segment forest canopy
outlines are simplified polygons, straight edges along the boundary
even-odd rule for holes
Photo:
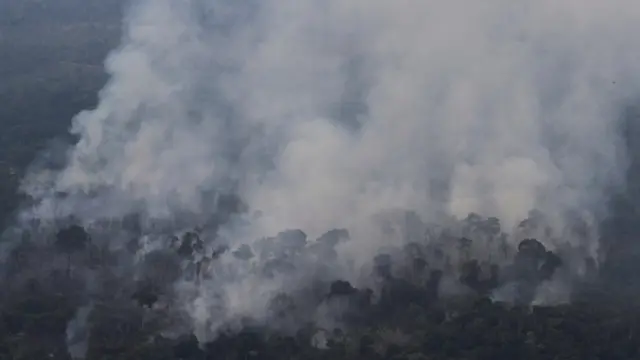
[[[19,189],[25,174],[35,167],[56,169],[65,165],[67,151],[79,139],[68,132],[73,118],[81,111],[98,107],[100,91],[110,79],[103,64],[110,51],[121,45],[125,1],[85,0],[0,0],[0,218],[3,224],[0,308],[0,358],[13,359],[306,359],[485,360],[506,359],[640,359],[640,280],[638,276],[640,181],[640,112],[632,105],[622,112],[622,132],[629,161],[624,188],[616,187],[607,194],[606,215],[598,224],[575,223],[570,231],[552,239],[544,213],[531,212],[513,231],[504,227],[504,219],[474,213],[433,224],[411,211],[402,210],[376,223],[391,242],[364,259],[345,256],[357,243],[351,230],[343,228],[325,229],[317,236],[310,236],[304,229],[286,228],[240,243],[229,240],[228,225],[254,219],[250,204],[232,191],[214,193],[207,214],[179,213],[169,220],[134,211],[119,218],[105,219],[88,224],[74,217],[16,225],[20,211],[34,200]],[[349,127],[359,128],[360,104],[332,109],[337,117],[352,117]],[[598,251],[563,242],[561,236],[597,237]]]

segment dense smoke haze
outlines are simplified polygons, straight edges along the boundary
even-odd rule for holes
[[[71,131],[78,139],[61,160],[48,154],[33,165],[22,187],[33,200],[20,215],[21,226],[78,221],[97,239],[106,238],[111,248],[124,247],[128,237],[113,229],[91,232],[106,221],[125,222],[135,215],[141,244],[138,257],[167,245],[167,240],[153,234],[151,219],[171,222],[176,234],[199,225],[207,247],[215,248],[213,237],[234,249],[287,229],[302,229],[311,240],[332,229],[347,229],[352,240],[342,245],[330,275],[361,282],[361,269],[382,249],[422,238],[430,223],[445,226],[472,213],[498,218],[513,247],[522,239],[515,228],[534,211],[543,214],[549,230],[535,235],[548,249],[569,248],[600,260],[598,224],[607,214],[606,198],[624,183],[628,163],[620,126],[621,111],[636,98],[640,89],[640,50],[632,34],[640,33],[640,4],[626,0],[595,1],[547,0],[538,1],[292,0],[239,1],[215,0],[135,0],[126,13],[122,43],[105,61],[110,80],[101,92],[99,106],[76,115]],[[195,285],[177,279],[175,286],[200,335],[207,336],[229,318],[215,312],[220,290],[227,300],[225,314],[259,316],[271,294],[283,289],[291,291],[319,270],[299,259],[296,276],[266,280],[255,276],[230,256],[221,258],[227,276]],[[239,195],[242,211],[211,225],[223,195]],[[383,225],[386,221],[403,230],[390,234]]]
[[[536,208],[558,220],[560,228],[567,212],[581,212],[580,216],[600,215],[603,191],[620,182],[625,168],[616,120],[620,106],[638,85],[636,70],[637,51],[630,36],[639,10],[623,1],[575,5],[569,2],[467,4],[458,0],[444,4],[428,2],[300,2],[274,1],[240,5],[222,1],[134,1],[125,22],[126,33],[121,46],[105,62],[112,79],[102,92],[100,106],[77,116],[72,131],[81,138],[64,170],[45,176],[37,170],[25,182],[27,192],[44,202],[34,215],[44,217],[75,213],[89,220],[105,216],[119,216],[139,207],[152,216],[169,217],[181,211],[203,211],[208,190],[233,189],[263,215],[251,224],[259,235],[295,226],[317,234],[334,227],[352,227],[380,211],[392,208],[412,209],[428,219],[443,214],[463,216],[472,211],[498,217],[509,227]],[[53,193],[68,193],[66,201],[54,200]]]

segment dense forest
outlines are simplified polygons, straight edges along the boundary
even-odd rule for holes
[[[631,157],[627,188],[611,196],[611,215],[602,223],[602,242],[607,261],[597,269],[594,258],[582,258],[589,276],[575,282],[568,302],[552,306],[536,305],[535,293],[556,274],[563,274],[563,250],[551,251],[534,238],[525,238],[514,246],[508,244],[498,219],[472,214],[450,228],[434,230],[422,239],[380,251],[367,271],[372,281],[371,287],[356,287],[344,279],[330,277],[339,246],[349,240],[348,230],[332,229],[318,239],[310,239],[300,230],[284,231],[262,240],[258,248],[204,247],[200,229],[166,237],[168,248],[150,253],[143,263],[142,276],[132,278],[118,270],[131,261],[141,244],[133,240],[120,252],[109,249],[104,239],[91,238],[91,231],[71,223],[50,233],[25,236],[3,264],[0,298],[0,359],[121,359],[139,360],[184,359],[352,359],[441,360],[552,359],[557,360],[640,359],[640,279],[637,264],[640,248],[636,240],[640,234],[640,156],[640,116],[631,108],[625,115],[627,147]],[[72,117],[81,110],[93,107],[107,78],[101,65],[109,50],[118,45],[123,0],[0,0],[0,219],[7,226],[21,201],[18,184],[27,167],[49,146],[74,142],[67,132]],[[292,292],[272,296],[263,319],[230,319],[204,341],[185,331],[176,336],[169,331],[182,323],[181,313],[166,305],[179,302],[170,285],[180,277],[188,284],[206,283],[219,268],[215,261],[225,255],[240,266],[257,258],[258,267],[251,269],[251,275],[266,279],[291,276],[302,266],[320,275]],[[222,202],[212,228],[243,208],[240,200],[228,195]],[[146,226],[134,217],[116,225],[128,236],[138,239]],[[498,301],[490,294],[507,283],[514,283],[512,301]],[[477,257],[474,248],[495,248],[496,258]],[[323,322],[310,315],[325,311],[333,321]],[[87,273],[98,286],[88,289]],[[524,229],[537,219],[531,218],[521,224]],[[107,234],[114,225],[103,225]],[[455,290],[443,285],[453,281]]]

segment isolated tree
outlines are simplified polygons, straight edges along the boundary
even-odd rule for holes
[[[301,252],[305,247],[307,243],[307,235],[301,230],[297,229],[294,229],[281,232],[276,236],[277,241],[276,244],[278,255],[288,257],[295,256]]]
[[[156,285],[149,281],[140,281],[137,285],[136,291],[132,294],[131,298],[136,301],[142,307],[152,308],[153,305],[158,301],[159,297],[159,290]]]
[[[182,237],[177,252],[180,256],[186,259],[192,259],[195,253],[201,253],[204,249],[204,243],[199,234],[193,231],[187,231]]]
[[[341,280],[337,280],[332,282],[330,286],[329,297],[335,296],[348,295],[352,295],[358,291],[347,281]]]
[[[317,240],[317,242],[325,244],[333,247],[337,245],[341,242],[348,241],[350,237],[348,230],[344,229],[333,229],[320,236]]]
[[[249,260],[254,257],[254,255],[252,250],[250,246],[246,244],[242,244],[239,248],[234,251],[233,252],[233,256],[238,259],[246,261]]]
[[[67,255],[67,275],[70,276],[71,272],[71,259],[72,255],[85,249],[90,241],[90,236],[83,227],[74,224],[66,228],[59,230],[56,235],[55,245],[58,250]]]
[[[458,248],[460,252],[461,256],[464,261],[469,261],[470,259],[471,254],[471,249],[473,242],[471,239],[465,237],[461,237],[463,238],[458,239]]]
[[[392,275],[392,259],[390,254],[382,253],[384,254],[379,254],[373,259],[374,265],[374,273],[378,276],[384,279],[390,279]]]

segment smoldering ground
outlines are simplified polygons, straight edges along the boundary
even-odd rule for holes
[[[184,279],[171,279],[174,296],[188,298],[184,309],[202,336],[214,333],[225,322],[246,315],[265,318],[271,293],[294,291],[320,274],[370,286],[371,260],[384,249],[433,238],[423,235],[433,224],[458,229],[434,238],[454,240],[462,237],[458,221],[471,212],[500,219],[501,230],[480,238],[501,238],[513,250],[524,237],[534,236],[549,249],[563,254],[570,267],[564,279],[585,273],[584,256],[601,260],[598,223],[607,215],[606,200],[611,191],[624,185],[627,159],[619,121],[621,109],[637,96],[640,79],[640,51],[632,36],[640,25],[640,5],[627,0],[597,1],[482,1],[319,1],[269,0],[260,2],[136,0],[127,11],[122,42],[104,62],[111,77],[96,108],[78,114],[71,130],[80,140],[66,152],[65,165],[56,171],[35,165],[23,182],[23,189],[34,201],[19,216],[20,227],[58,228],[61,220],[70,218],[88,228],[93,240],[116,255],[120,279],[137,277],[145,254],[170,248],[172,235],[198,226],[202,252],[211,256],[222,244],[232,250],[247,244],[256,252],[261,239],[287,229],[301,229],[313,240],[329,229],[348,229],[350,241],[340,244],[328,273],[322,261],[293,260],[296,274],[277,277],[252,274],[250,265],[238,265],[231,251],[222,253],[214,277],[194,284]],[[237,194],[246,206],[220,218],[219,194]],[[476,256],[491,262],[495,249],[479,240],[471,248]],[[542,214],[544,226],[517,227],[533,209]],[[129,214],[137,214],[134,229],[118,227]],[[136,256],[121,251],[133,236]],[[413,222],[408,226],[404,211],[411,211]]]

